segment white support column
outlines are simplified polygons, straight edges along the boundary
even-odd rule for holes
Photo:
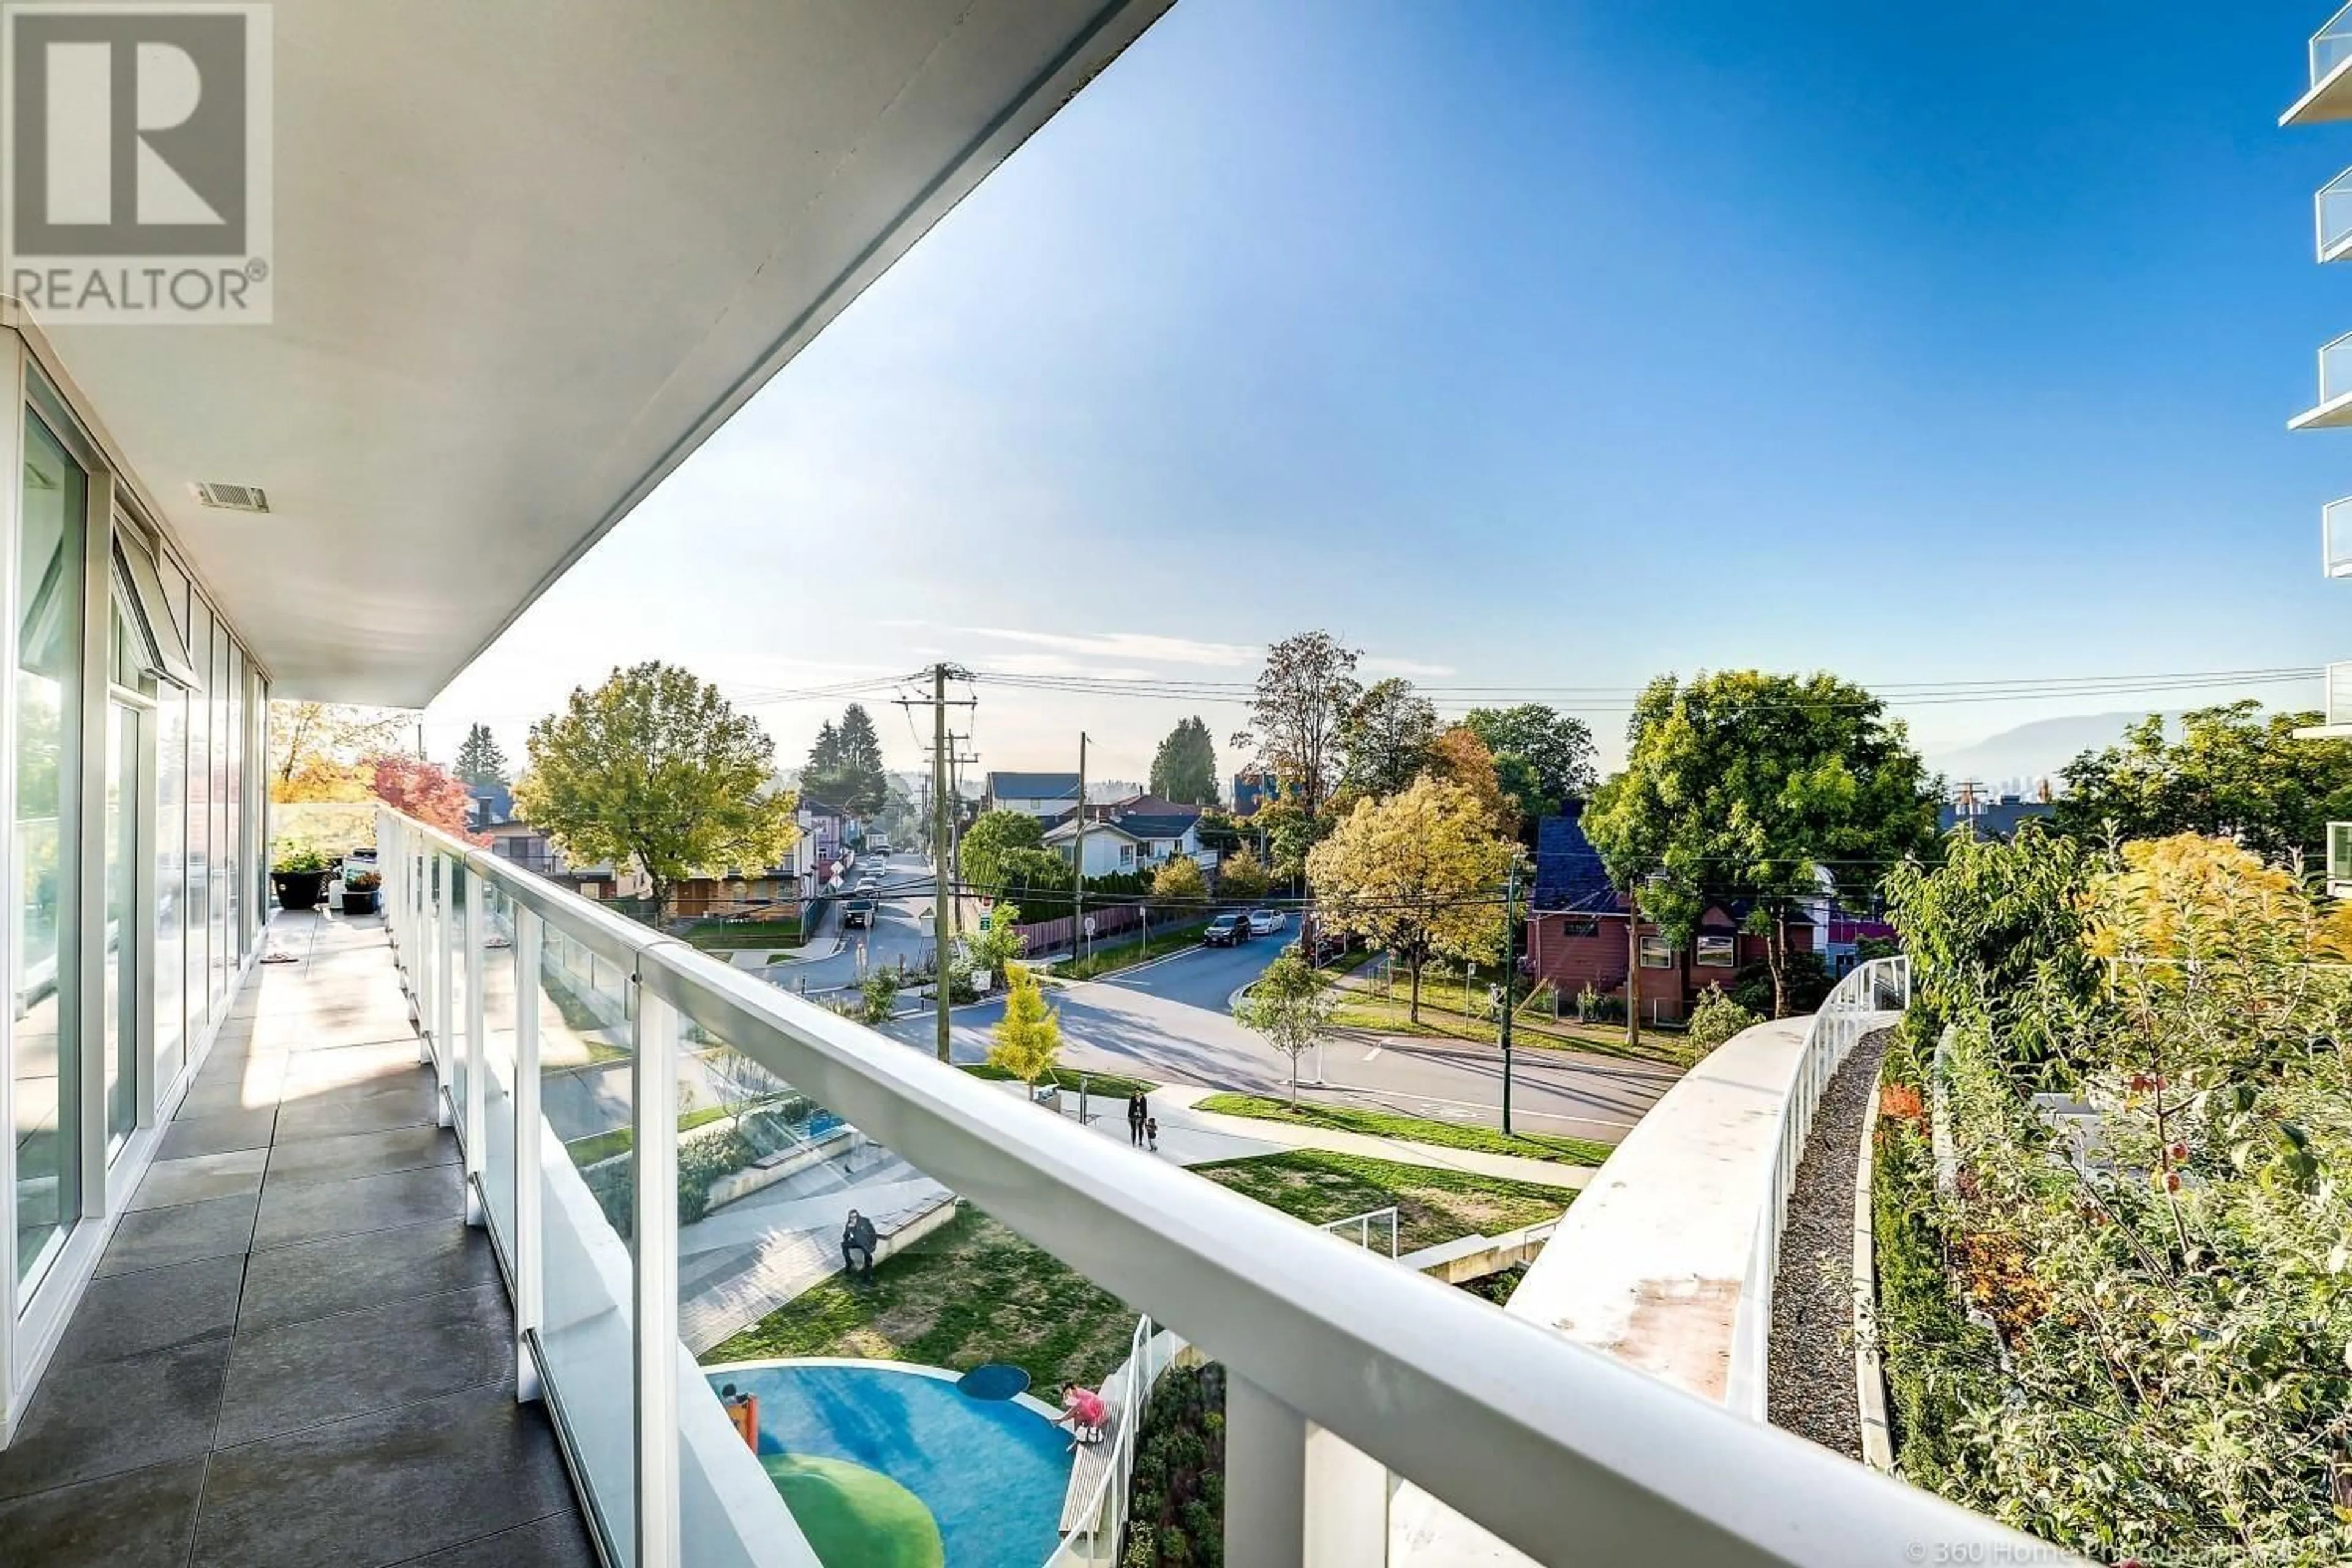
[[[1226,1393],[1226,1484],[1224,1511],[1224,1562],[1232,1568],[1304,1568],[1307,1426],[1299,1415],[1253,1384],[1229,1373]]]
[[[464,895],[462,927],[466,1013],[464,1052],[464,1135],[461,1139],[469,1224],[487,1225],[487,1204],[479,1189],[489,1140],[486,1129],[488,1073],[487,1001],[483,955],[488,934],[488,883],[458,862],[452,863]]]
[[[1307,1568],[1381,1568],[1388,1560],[1390,1478],[1386,1467],[1328,1431],[1310,1423],[1306,1427],[1303,1495],[1304,1561]]]
[[[634,1568],[678,1568],[683,1561],[678,1497],[677,1166],[677,1018],[670,1006],[648,994],[634,975],[630,983],[634,995],[633,1126],[635,1330],[634,1356],[636,1418],[636,1552]]]
[[[530,1347],[530,1336],[543,1325],[540,1036],[541,921],[537,912],[517,904],[514,910],[513,935],[516,1080],[512,1100],[517,1120],[514,1138],[516,1323],[518,1338],[518,1399],[528,1401],[541,1397],[539,1373]]]

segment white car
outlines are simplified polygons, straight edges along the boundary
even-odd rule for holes
[[[1249,911],[1248,920],[1252,936],[1270,934],[1283,930],[1287,917],[1280,910],[1260,909]]]

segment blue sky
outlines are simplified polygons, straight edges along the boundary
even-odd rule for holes
[[[2318,506],[2352,489],[2352,436],[2283,429],[2315,396],[2315,350],[2352,325],[2352,268],[2314,265],[2310,194],[2352,162],[2352,130],[2281,131],[2326,5],[1554,4],[1185,0],[934,231],[446,693],[430,715],[437,751],[472,717],[489,717],[519,751],[522,722],[622,658],[666,657],[737,689],[806,685],[955,658],[976,667],[1246,679],[1265,641],[1321,625],[1427,683],[1632,687],[1664,668],[1825,667],[1864,680],[1969,679],[2303,665],[2352,656],[2352,588],[2317,574]],[[1139,777],[1180,704],[983,691],[977,734],[985,766],[1054,766],[1087,729],[1102,772]],[[2065,702],[1930,707],[1910,715],[1930,752],[2068,708]],[[797,761],[824,706],[762,709],[787,761]],[[893,764],[917,760],[909,727],[884,714]],[[2256,693],[2308,705],[2317,683]],[[1613,743],[1621,713],[1587,715]]]

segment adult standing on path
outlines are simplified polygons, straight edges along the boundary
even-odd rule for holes
[[[1130,1146],[1140,1147],[1144,1140],[1143,1126],[1149,1113],[1147,1099],[1140,1090],[1130,1095],[1127,1109],[1127,1117],[1130,1130]]]

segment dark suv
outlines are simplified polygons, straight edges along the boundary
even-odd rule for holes
[[[1248,939],[1251,931],[1245,916],[1234,913],[1223,913],[1213,918],[1204,931],[1202,940],[1206,946],[1232,946]]]

